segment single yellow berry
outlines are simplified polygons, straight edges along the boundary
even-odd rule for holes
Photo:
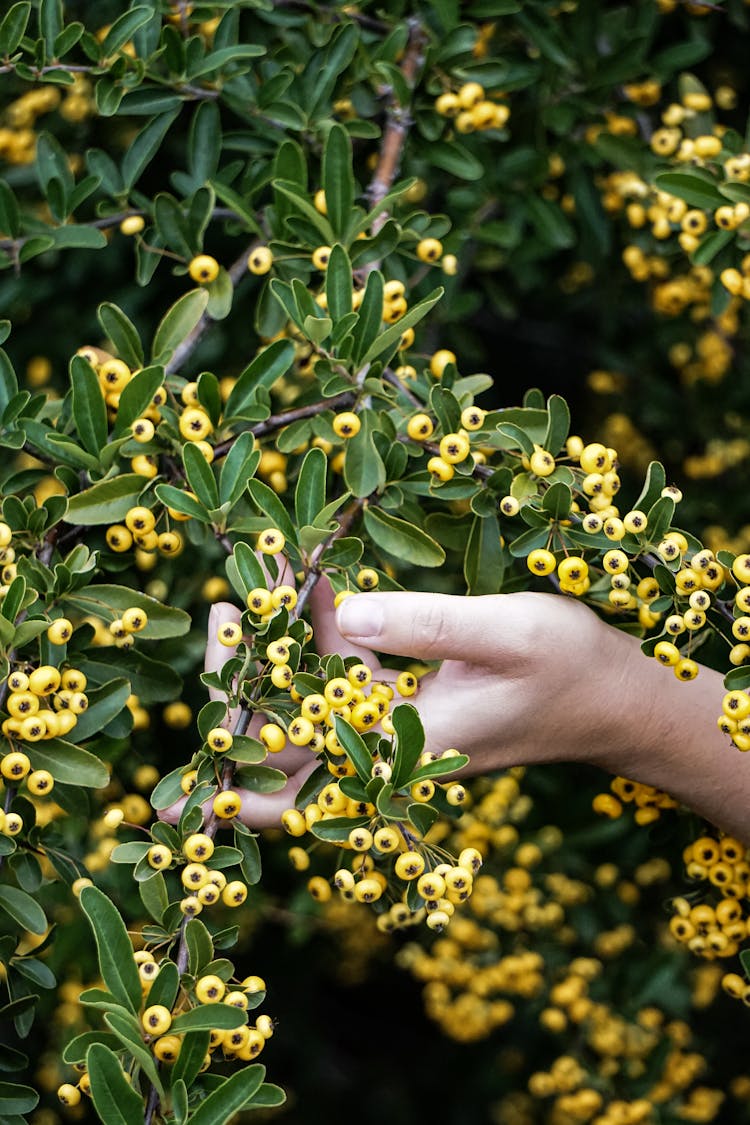
[[[188,271],[190,276],[193,281],[199,284],[209,284],[215,280],[218,276],[220,267],[216,259],[208,255],[202,254],[193,258],[189,264]]]
[[[269,272],[273,263],[273,255],[270,249],[266,246],[257,246],[249,255],[247,261],[248,270],[255,275],[263,275]]]
[[[145,226],[144,218],[140,215],[133,215],[125,217],[120,223],[119,229],[122,234],[126,236],[134,236],[142,232]]]

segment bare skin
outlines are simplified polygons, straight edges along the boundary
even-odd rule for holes
[[[696,680],[686,683],[641,653],[638,640],[608,625],[573,598],[528,592],[472,598],[439,594],[403,592],[356,594],[334,610],[331,589],[324,580],[315,589],[310,605],[317,651],[356,655],[374,668],[376,678],[395,680],[396,672],[381,665],[374,652],[442,662],[438,670],[425,676],[414,699],[425,728],[428,750],[455,747],[471,757],[464,775],[476,775],[515,765],[548,762],[582,762],[663,789],[720,828],[750,843],[750,820],[746,811],[750,790],[750,759],[735,749],[716,727],[723,691],[721,674],[703,667]],[[242,820],[255,827],[275,826],[317,762],[306,748],[287,747],[271,761],[290,776],[286,787],[274,795],[243,794]],[[221,667],[228,653],[215,639],[220,622],[240,619],[240,611],[226,602],[212,608],[206,659],[207,669]],[[255,716],[251,733],[265,720]],[[168,811],[173,820],[180,807]]]

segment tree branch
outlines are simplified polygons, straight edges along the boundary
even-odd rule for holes
[[[386,112],[386,125],[381,143],[379,160],[366,193],[371,205],[376,206],[390,190],[397,175],[408,131],[413,122],[409,105],[401,105],[393,91]],[[409,38],[400,70],[411,92],[414,88],[423,62],[427,37],[423,26],[419,19],[413,17],[408,20]],[[384,224],[387,214],[384,210],[372,223],[373,233],[377,232]],[[371,263],[369,269],[375,268]]]

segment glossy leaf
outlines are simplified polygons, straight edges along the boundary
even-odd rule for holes
[[[33,769],[47,769],[58,782],[84,788],[104,788],[109,783],[110,777],[108,768],[100,759],[90,752],[63,739],[55,738],[27,744],[25,749]]]
[[[0,909],[9,915],[24,929],[36,934],[42,934],[46,932],[48,924],[45,914],[41,907],[28,893],[11,885],[3,884],[0,888]]]
[[[70,497],[66,514],[64,518],[66,522],[85,526],[108,525],[122,520],[130,508],[136,505],[145,485],[145,479],[138,474],[125,474],[96,483],[89,488]]]
[[[94,1043],[89,1047],[86,1057],[86,1066],[91,1082],[91,1096],[100,1119],[111,1125],[143,1125],[143,1100],[126,1078],[118,1057],[108,1047],[100,1043]]]
[[[467,585],[467,593],[474,595],[497,594],[502,588],[504,573],[504,564],[499,523],[496,515],[492,513],[485,516],[475,516],[467,539],[464,560],[464,574]]]
[[[197,325],[206,308],[208,301],[208,292],[204,289],[194,289],[182,295],[171,307],[162,319],[155,334],[152,352],[154,361],[168,362],[177,348]]]
[[[393,709],[392,718],[395,735],[395,747],[392,765],[392,783],[396,790],[407,784],[424,748],[425,740],[424,728],[416,708],[409,704],[399,704]]]
[[[134,1013],[139,1011],[141,1003],[141,984],[133,954],[133,948],[123,921],[117,909],[104,893],[94,887],[85,887],[80,895],[81,905],[91,924],[96,942],[100,973],[105,984],[117,1001]]]
[[[75,355],[70,362],[70,375],[72,387],[72,412],[78,434],[85,449],[95,457],[107,441],[107,420],[104,400],[97,376],[90,363],[81,356]]]
[[[189,1125],[225,1125],[237,1111],[241,1110],[259,1089],[265,1075],[265,1067],[255,1064],[235,1072],[207,1097],[190,1116],[188,1120]]]
[[[395,557],[403,560],[414,566],[433,567],[440,566],[445,560],[445,553],[442,547],[430,536],[414,524],[381,509],[370,506],[364,509],[363,517],[366,529],[376,543],[384,550]]]
[[[233,387],[225,407],[225,417],[230,418],[240,415],[253,399],[258,388],[263,387],[270,389],[277,380],[288,371],[294,359],[294,343],[288,339],[275,341],[262,349],[241,374]]]
[[[98,614],[106,619],[118,617],[129,607],[137,607],[145,611],[148,617],[148,623],[139,636],[152,639],[161,639],[183,635],[189,630],[191,622],[190,616],[184,610],[164,604],[142,593],[123,586],[104,584],[96,584],[77,591],[69,597],[68,601],[87,613]]]

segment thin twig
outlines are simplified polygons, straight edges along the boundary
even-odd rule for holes
[[[345,392],[340,395],[303,406],[280,412],[253,426],[249,427],[249,431],[256,437],[262,437],[283,427],[293,422],[314,416],[329,409],[342,407],[351,403],[355,397],[352,392]],[[217,444],[214,448],[214,458],[222,457],[228,453],[236,440],[235,436],[225,441]]]

